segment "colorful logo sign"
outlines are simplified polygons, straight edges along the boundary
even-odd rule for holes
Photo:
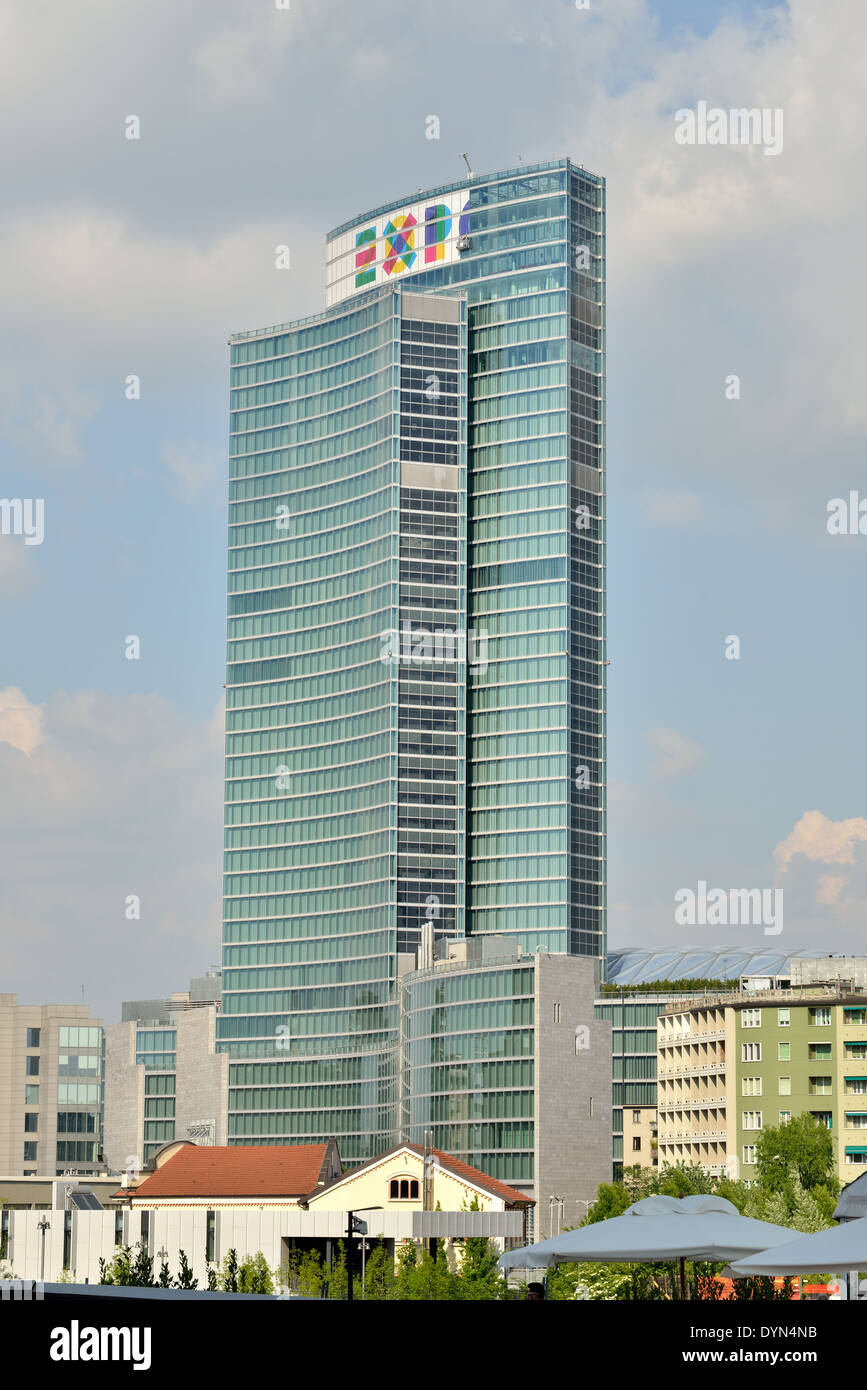
[[[469,197],[465,191],[456,197],[457,206],[462,209],[459,216],[448,203],[423,204],[391,214],[382,230],[381,274],[377,261],[377,243],[380,233],[376,224],[360,228],[354,234],[353,291],[361,290],[384,279],[399,276],[413,268],[430,267],[455,258],[453,227],[457,219],[459,237],[467,235],[469,220]],[[335,265],[332,280],[335,289],[342,276]]]
[[[356,246],[364,248],[356,252],[355,263],[357,271],[355,281],[357,287],[374,283],[376,276],[375,265],[376,251],[375,247],[376,237],[376,229],[372,227],[359,232],[356,237]],[[361,269],[369,265],[370,269]]]
[[[383,270],[386,275],[398,274],[410,269],[416,259],[414,247],[415,228],[417,224],[416,219],[411,212],[403,215],[397,215],[387,223],[384,234],[385,252]]]

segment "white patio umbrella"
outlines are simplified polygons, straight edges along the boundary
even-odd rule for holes
[[[775,1244],[773,1248],[732,1262],[732,1272],[739,1277],[761,1274],[800,1274],[828,1270],[836,1272],[867,1271],[867,1217],[843,1222],[839,1226],[791,1239],[785,1244]]]
[[[498,1262],[501,1268],[540,1268],[564,1262],[661,1262],[681,1260],[681,1285],[684,1285],[684,1259],[704,1261],[730,1261],[792,1240],[791,1229],[742,1216],[732,1202],[714,1195],[695,1195],[679,1198],[652,1196],[632,1204],[622,1215],[566,1232],[545,1241],[504,1253]]]

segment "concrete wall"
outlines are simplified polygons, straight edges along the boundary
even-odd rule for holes
[[[215,1053],[216,1009],[208,1007],[199,1007],[174,1013],[172,1021],[177,1030],[177,1062],[175,1136],[178,1140],[190,1137],[187,1132],[188,1126],[209,1121],[215,1122],[214,1145],[227,1145],[228,1053]]]
[[[64,1229],[64,1212],[60,1210],[38,1211],[15,1210],[9,1213],[10,1237],[7,1258],[0,1268],[5,1277],[56,1282],[63,1275]],[[77,1282],[99,1282],[99,1256],[111,1260],[115,1250],[115,1211],[72,1212],[72,1252],[69,1269],[75,1273]],[[44,1234],[44,1276],[42,1255],[43,1236],[38,1223],[47,1219],[49,1227]],[[139,1214],[134,1214],[135,1240],[139,1237]]]
[[[867,988],[867,956],[842,956],[834,957],[824,956],[813,958],[804,958],[794,957],[790,963],[791,975],[792,986],[839,980],[852,980],[857,988],[862,989]]]
[[[550,1196],[564,1199],[562,1225],[577,1226],[588,1208],[582,1203],[593,1201],[600,1183],[611,1179],[612,1083],[611,1023],[593,1019],[597,969],[592,958],[538,955],[536,959],[535,1011],[535,1066],[536,1088],[535,1135],[535,1239],[548,1238]]]
[[[144,1066],[135,1066],[135,1042],[136,1024],[130,1021],[107,1026],[105,1033],[104,1152],[108,1166],[115,1171],[125,1172],[128,1158],[135,1155],[140,1161],[143,1152]]]
[[[239,1206],[214,1208],[216,1218],[215,1263],[220,1263],[231,1247],[235,1249],[239,1259],[261,1252],[272,1270],[279,1269],[286,1253],[285,1241],[336,1241],[345,1237],[348,1215],[345,1210],[306,1211],[288,1206]],[[15,1211],[10,1213],[11,1257],[0,1268],[0,1276],[56,1282],[63,1276],[64,1212]],[[200,1288],[207,1288],[206,1244],[208,1208],[180,1206],[150,1210],[149,1252],[154,1258],[154,1275],[158,1276],[163,1249],[172,1279],[179,1274],[179,1251],[184,1251]],[[382,1238],[397,1242],[416,1237],[418,1221],[433,1221],[440,1236],[473,1223],[487,1222],[485,1229],[502,1249],[505,1240],[520,1237],[521,1221],[519,1213],[433,1213],[373,1211],[363,1213],[369,1239]],[[69,1274],[74,1274],[73,1283],[99,1283],[99,1257],[110,1263],[118,1247],[115,1243],[115,1211],[73,1212]],[[133,1246],[141,1239],[143,1210],[123,1210],[123,1243]],[[37,1225],[45,1214],[51,1225],[46,1232],[44,1267],[42,1257],[42,1235]]]
[[[213,1144],[227,1144],[228,1054],[215,1052],[216,1008],[204,1006],[172,1012],[171,1023],[177,1032],[177,1068],[175,1074],[175,1138],[188,1139],[188,1126],[213,1122]],[[136,1022],[123,1022],[106,1028],[105,1132],[104,1150],[108,1166],[123,1173],[130,1155],[142,1159],[144,1142],[145,1067],[135,1065]],[[196,1142],[203,1142],[201,1135],[195,1135]]]

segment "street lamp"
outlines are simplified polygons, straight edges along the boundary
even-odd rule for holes
[[[368,1237],[362,1234],[355,1237],[360,1241],[362,1257],[362,1295],[366,1296],[365,1282],[366,1276],[366,1251],[368,1247]]]
[[[367,1233],[367,1226],[365,1222],[357,1218],[355,1211],[365,1211],[382,1210],[378,1205],[369,1207],[347,1211],[346,1250],[347,1294],[347,1301],[354,1301],[354,1295],[352,1277],[352,1268],[353,1238],[359,1236],[364,1237]],[[362,1248],[363,1262],[365,1255],[365,1247],[363,1243]],[[364,1272],[361,1279],[364,1283]]]
[[[549,1198],[549,1238],[553,1238],[553,1229],[554,1205],[557,1204],[558,1210],[558,1235],[560,1232],[559,1228],[563,1213],[564,1199],[558,1195],[551,1195]]]
[[[41,1233],[41,1251],[40,1274],[40,1282],[44,1282],[45,1248],[45,1233],[50,1227],[50,1222],[43,1217],[37,1224],[37,1228]]]

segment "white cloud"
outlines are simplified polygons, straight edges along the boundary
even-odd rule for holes
[[[780,871],[784,872],[798,854],[821,864],[852,865],[856,862],[857,848],[867,840],[867,818],[856,817],[835,822],[818,811],[810,811],[804,813],[788,836],[778,844],[774,851],[774,857]]]
[[[142,376],[142,404],[153,390],[147,374],[188,364],[191,352],[201,353],[204,363],[227,361],[226,338],[231,331],[252,324],[278,322],[321,306],[324,295],[324,237],[306,244],[298,235],[293,240],[293,271],[275,269],[274,247],[286,241],[287,223],[254,223],[198,241],[188,236],[151,232],[122,217],[85,210],[9,218],[0,236],[0,293],[17,361],[36,323],[52,322],[52,336],[39,346],[44,364],[54,369],[74,339],[79,357],[64,366],[68,373],[86,359],[89,371],[111,369],[117,375],[117,399],[122,401],[124,379],[130,372]],[[63,416],[43,396],[40,415],[22,420],[18,429],[64,440]],[[64,391],[65,411],[85,412],[90,399]],[[64,256],[54,254],[61,243]]]
[[[697,743],[686,736],[663,726],[655,726],[648,731],[646,739],[659,756],[653,771],[653,776],[658,780],[673,780],[698,770],[705,762],[705,750]]]
[[[834,821],[816,810],[805,813],[774,851],[778,880],[785,885],[787,922],[799,916],[803,919],[813,918],[822,929],[833,929],[834,949],[864,951],[864,922],[867,915],[867,818],[855,817]],[[807,944],[817,945],[815,931]]]
[[[31,703],[18,687],[9,687],[0,691],[0,743],[5,743],[29,756],[42,741],[42,712],[39,706]]]

